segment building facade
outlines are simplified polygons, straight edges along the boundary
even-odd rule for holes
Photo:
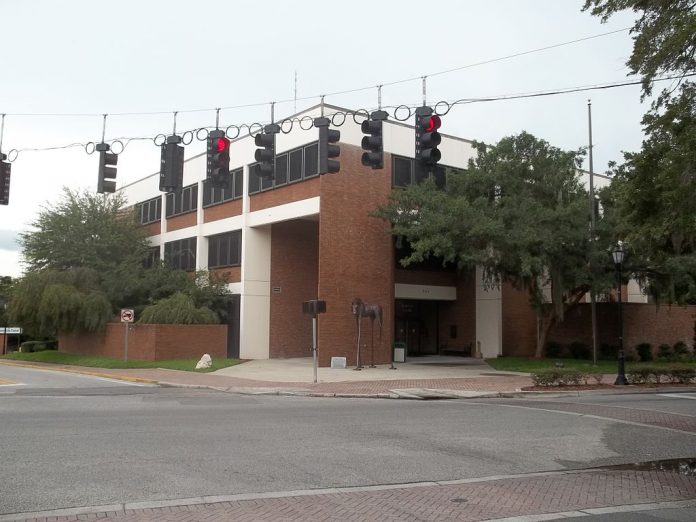
[[[312,299],[326,300],[326,313],[320,314],[318,336],[320,365],[327,366],[332,357],[346,357],[349,366],[357,362],[357,324],[350,307],[354,298],[383,307],[383,324],[362,320],[362,362],[390,363],[394,342],[405,342],[408,355],[457,354],[488,357],[532,353],[536,340],[536,321],[525,294],[505,285],[498,289],[485,289],[478,274],[463,275],[436,265],[404,270],[397,262],[401,245],[390,235],[389,224],[370,214],[386,201],[393,188],[421,181],[414,167],[414,127],[390,120],[383,125],[384,169],[376,171],[361,165],[361,129],[349,116],[340,127],[340,173],[317,175],[317,129],[302,130],[297,124],[290,132],[277,135],[276,180],[260,180],[254,173],[254,140],[247,136],[232,141],[230,170],[233,181],[229,194],[206,183],[206,154],[185,161],[183,189],[177,193],[163,194],[158,191],[159,175],[154,174],[120,189],[136,208],[139,221],[147,229],[153,249],[152,259],[160,258],[183,270],[207,269],[223,274],[234,297],[227,355],[249,359],[311,356],[311,317],[302,314],[302,302]],[[475,154],[472,142],[443,134],[441,146],[443,168],[433,172],[436,183],[444,183],[444,167],[464,169]],[[299,114],[298,118],[320,116],[320,105]],[[323,109],[329,115],[340,108],[324,105]],[[597,185],[608,181],[599,175]]]

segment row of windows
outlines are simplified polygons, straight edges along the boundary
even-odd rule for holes
[[[238,230],[209,237],[208,248],[208,267],[212,268],[228,266],[238,266],[241,262],[241,230]]]
[[[424,166],[419,162],[412,158],[402,157],[393,155],[392,170],[392,187],[404,187],[409,185],[418,184],[429,177],[433,178],[435,183],[438,188],[444,188],[446,184],[446,170],[461,170],[438,165],[429,168]]]
[[[249,194],[251,194],[318,176],[318,142],[311,144],[277,155],[275,162],[276,168],[275,179],[260,178],[257,174],[257,163],[251,164],[249,168]],[[243,197],[243,168],[230,171],[231,181],[229,189],[217,188],[206,180],[203,186],[203,208]],[[197,209],[198,193],[198,184],[193,184],[173,193],[167,193],[166,198],[166,218],[192,211]],[[161,219],[161,198],[154,198],[138,205],[138,215],[140,224],[147,224]]]
[[[216,268],[230,266],[239,266],[241,262],[241,229],[208,237],[208,268]],[[189,271],[196,270],[196,255],[197,237],[192,237],[165,243],[164,254],[165,261],[171,268]],[[149,251],[144,265],[149,268],[155,265],[159,259],[159,247],[152,247]]]
[[[166,263],[173,268],[188,271],[194,271],[196,268],[196,237],[193,237],[165,243],[165,247],[164,258]]]
[[[229,188],[218,188],[214,187],[208,181],[204,181],[203,207],[206,207],[235,199],[241,198],[243,195],[243,169],[239,168],[230,172],[230,183]]]
[[[318,142],[277,155],[275,179],[260,178],[257,174],[256,163],[249,166],[249,195],[318,176]],[[392,155],[392,187],[403,187],[421,182],[429,177],[433,178],[437,187],[444,188],[446,181],[446,169],[461,170],[439,165],[429,168],[425,167],[411,158]],[[243,197],[243,169],[240,168],[230,172],[231,182],[229,189],[214,188],[208,181],[204,181],[203,207],[206,207]],[[178,191],[166,195],[166,216],[170,217],[197,209],[198,185],[193,184]],[[141,224],[147,224],[161,219],[161,198],[154,198],[138,205],[138,214]]]
[[[282,186],[291,183],[318,176],[318,143],[316,142],[278,155],[277,154],[275,162],[275,179],[260,178],[257,174],[257,163],[250,165],[249,172],[249,195]]]
[[[192,211],[197,209],[198,195],[198,183],[185,187],[178,191],[166,194],[166,217],[170,217]]]
[[[156,197],[136,205],[136,218],[140,224],[147,224],[161,220],[161,197]]]

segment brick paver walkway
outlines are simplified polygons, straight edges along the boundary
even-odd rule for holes
[[[596,416],[658,427],[664,427],[696,434],[696,417],[688,415],[641,409],[591,404],[585,404],[562,402],[554,402],[538,400],[525,400],[517,399],[513,401],[496,401],[496,404],[505,404],[513,406],[558,411],[564,411]]]
[[[29,519],[35,522],[47,520],[64,521],[105,519],[123,521],[256,521],[260,520],[289,521],[476,521],[514,516],[561,512],[613,506],[696,499],[696,477],[661,471],[618,471],[595,470],[587,472],[566,472],[490,480],[468,481],[376,489],[364,488],[328,490],[322,494],[307,494],[225,501],[143,509],[129,509],[127,504],[123,510],[76,515]]]

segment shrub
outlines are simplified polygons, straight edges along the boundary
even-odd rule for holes
[[[657,385],[660,381],[660,377],[665,373],[665,368],[657,366],[642,365],[642,366],[632,367],[628,367],[626,372],[629,383],[634,384],[649,384],[653,383]]]
[[[652,345],[649,343],[641,343],[636,346],[636,350],[641,361],[645,362],[653,360],[652,349]]]
[[[217,314],[207,307],[196,307],[192,298],[178,291],[169,298],[162,299],[144,309],[138,322],[145,324],[217,324],[220,322]]]
[[[539,386],[552,386],[577,385],[587,382],[589,376],[575,369],[554,368],[552,369],[548,369],[538,370],[530,374],[534,385]]]
[[[20,346],[19,351],[23,353],[29,353],[38,352],[57,349],[57,341],[46,340],[48,341],[27,341],[23,342]]]
[[[669,360],[672,358],[673,354],[672,348],[669,344],[663,343],[665,344],[661,344],[658,348],[658,352],[657,357],[659,359]]]
[[[580,342],[574,342],[569,345],[569,351],[573,359],[590,359],[592,355],[591,348],[587,344]]]
[[[599,354],[599,358],[605,360],[613,360],[617,359],[618,355],[618,347],[604,343],[602,343],[600,347]]]
[[[696,381],[696,367],[685,365],[655,366],[642,365],[644,366],[627,368],[627,375],[628,379],[631,384],[658,384],[662,381],[662,377],[665,377],[667,382],[675,383],[688,384]]]
[[[627,362],[635,362],[639,361],[639,358],[635,351],[631,349],[625,350],[623,359]]]
[[[545,349],[545,353],[547,358],[557,358],[563,356],[563,347],[560,343],[552,341],[547,341]]]
[[[681,340],[673,345],[673,352],[676,359],[686,359],[689,355],[689,349],[686,343]]]
[[[681,365],[674,365],[667,368],[667,373],[672,383],[688,384],[692,382],[696,382],[696,368],[691,366]]]

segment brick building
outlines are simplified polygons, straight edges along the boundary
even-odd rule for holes
[[[394,341],[406,342],[409,356],[449,353],[494,357],[503,354],[533,354],[537,323],[524,295],[507,286],[497,290],[485,290],[478,274],[463,275],[434,265],[405,270],[396,265],[399,245],[389,233],[389,225],[369,214],[385,201],[393,187],[415,183],[413,126],[391,121],[384,124],[384,170],[373,170],[361,165],[361,128],[348,116],[341,128],[340,173],[317,176],[317,128],[295,128],[277,136],[276,180],[260,180],[254,173],[254,140],[247,136],[232,141],[230,169],[234,184],[228,194],[207,185],[205,153],[185,161],[183,189],[177,193],[161,194],[158,189],[159,177],[157,173],[121,188],[136,209],[141,224],[147,228],[153,248],[152,254],[186,270],[207,269],[223,273],[234,296],[227,354],[247,359],[311,356],[311,317],[302,314],[302,302],[313,298],[327,301],[327,313],[320,315],[318,340],[321,365],[328,365],[332,356],[346,356],[349,365],[356,362],[356,322],[350,311],[353,298],[383,306],[385,320],[381,329],[374,329],[375,362],[389,362]],[[443,134],[441,166],[464,169],[475,152],[470,141]],[[371,324],[365,319],[363,330],[369,354]],[[319,116],[319,105],[297,116]],[[435,171],[436,182],[444,182],[444,169]],[[341,109],[324,104],[327,115]],[[597,183],[607,182],[599,175]]]

